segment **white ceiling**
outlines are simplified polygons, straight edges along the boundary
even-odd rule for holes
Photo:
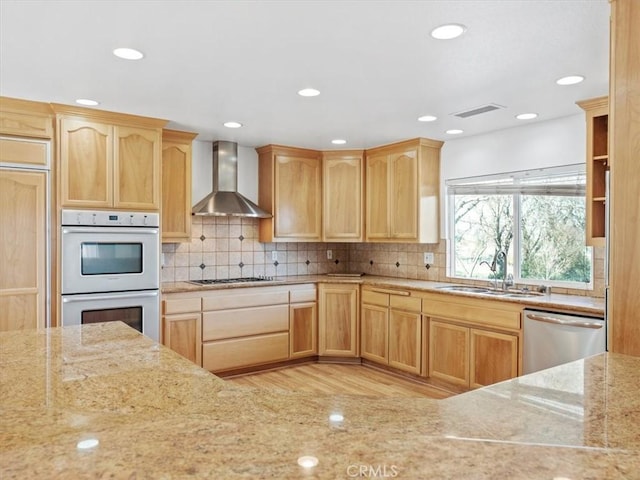
[[[169,119],[169,127],[197,132],[200,140],[233,140],[246,147],[273,143],[320,149],[368,147],[419,136],[445,140],[455,138],[444,133],[446,129],[461,128],[466,136],[522,125],[514,116],[523,112],[538,112],[535,122],[580,113],[574,101],[608,94],[609,1],[585,0],[367,1],[363,0],[213,1],[206,0],[78,1],[1,0],[0,5],[0,95],[69,104],[82,97],[100,101],[100,109]],[[467,32],[457,40],[445,41],[432,39],[428,33],[437,25],[453,22],[467,25]],[[505,109],[461,120],[451,114],[489,103],[501,104]],[[113,57],[112,49],[125,45],[145,52],[143,61],[133,62]],[[586,81],[576,86],[557,86],[555,80],[567,74],[584,74]],[[322,91],[317,98],[298,97],[297,90],[311,86]],[[221,126],[224,121],[237,120],[246,126],[235,131]],[[434,123],[417,123],[416,118],[429,113],[440,117]],[[337,137],[349,141],[345,146],[335,147],[329,142]]]

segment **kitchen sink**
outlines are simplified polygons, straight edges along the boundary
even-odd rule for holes
[[[442,290],[455,291],[470,293],[489,293],[493,290],[488,289],[490,288],[472,286],[462,285],[452,285],[448,286],[437,287]]]
[[[517,290],[513,289],[509,290],[494,289],[494,288],[463,285],[462,285],[450,285],[437,288],[448,291],[455,291],[469,293],[474,293],[484,295],[517,298],[536,297],[544,295],[543,294],[526,290]]]

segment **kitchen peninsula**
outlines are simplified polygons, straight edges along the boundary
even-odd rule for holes
[[[119,322],[0,333],[1,394],[0,472],[3,479],[16,478],[317,478],[390,477],[411,479],[424,478],[516,478],[520,479],[585,478],[632,479],[640,472],[640,400],[636,394],[640,378],[640,358],[608,353],[508,381],[445,400],[354,397],[300,394],[276,390],[257,390],[231,385]],[[301,467],[305,457],[315,457],[317,466]]]

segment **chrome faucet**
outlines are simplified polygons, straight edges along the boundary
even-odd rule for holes
[[[480,265],[486,265],[490,269],[493,274],[493,286],[496,290],[498,288],[496,272],[497,272],[497,262],[501,255],[505,263],[504,266],[504,272],[502,280],[502,290],[506,290],[507,286],[507,264],[506,266],[507,258],[506,254],[503,250],[498,250],[495,254],[491,263],[484,261],[480,262]],[[513,283],[511,280],[511,286]]]

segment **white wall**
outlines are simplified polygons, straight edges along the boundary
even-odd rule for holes
[[[443,183],[450,179],[517,171],[579,163],[584,163],[586,158],[586,127],[584,115],[575,115],[557,119],[539,122],[471,137],[445,141],[441,154],[441,179]]]
[[[212,142],[194,141],[192,148],[192,202],[194,205],[212,191]],[[246,197],[257,204],[258,192],[258,155],[254,148],[238,146],[238,191]]]
[[[441,154],[441,236],[445,239],[446,233],[445,225],[446,217],[446,181],[452,179],[526,170],[582,163],[586,162],[586,127],[584,115],[579,114],[552,120],[539,122],[471,137],[445,141]]]

